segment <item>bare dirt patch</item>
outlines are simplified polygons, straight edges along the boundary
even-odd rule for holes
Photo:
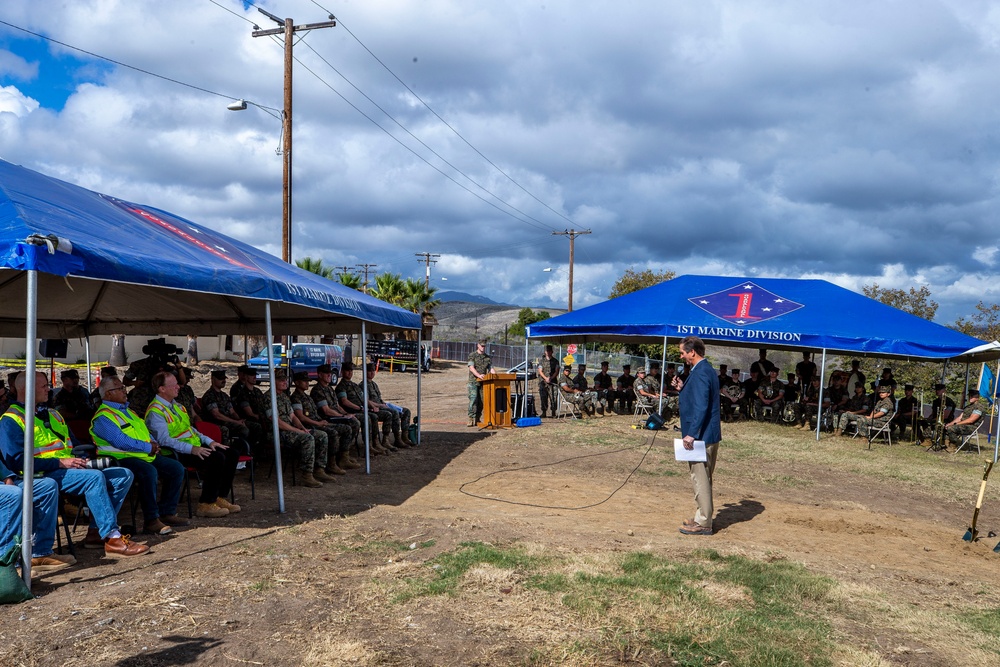
[[[666,445],[670,434],[660,433],[650,450],[648,435],[630,428],[630,416],[590,421],[547,421],[540,427],[491,433],[465,427],[465,371],[460,364],[443,364],[423,378],[422,447],[374,459],[371,476],[357,471],[319,490],[286,487],[287,514],[277,514],[277,493],[266,462],[259,462],[256,500],[251,501],[245,473],[236,482],[243,513],[217,521],[203,520],[169,538],[144,537],[153,547],[150,556],[116,562],[77,548],[78,566],[35,580],[36,601],[0,608],[3,665],[348,665],[680,664],[643,646],[641,638],[570,610],[559,596],[535,587],[520,570],[479,564],[463,574],[455,592],[406,598],[409,585],[433,577],[435,560],[469,543],[516,547],[531,557],[547,558],[554,573],[603,572],[624,554],[642,551],[680,560],[706,549],[768,562],[790,560],[837,582],[834,663],[864,665],[993,665],[998,649],[957,619],[960,611],[1000,609],[1000,556],[990,551],[997,540],[962,542],[981,472],[974,456],[951,459],[943,472],[914,477],[906,470],[886,476],[871,471],[893,470],[908,445],[867,451],[855,440],[813,445],[808,434],[766,425],[726,425],[716,482],[717,534],[710,538],[685,538],[676,528],[693,510],[689,478]],[[386,399],[416,408],[416,376],[384,373],[378,378]],[[705,581],[699,589],[726,607],[746,605],[748,593],[738,586]],[[988,491],[982,531],[1000,528],[995,486]],[[206,380],[210,364],[201,365],[195,383]]]

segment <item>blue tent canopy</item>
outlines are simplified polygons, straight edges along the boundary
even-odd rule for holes
[[[982,341],[821,280],[773,279],[686,275],[610,300],[528,326],[530,338],[569,338],[578,343],[594,341],[662,342],[664,337],[676,340],[694,334],[709,342],[736,346],[820,350],[892,358],[981,360],[998,357],[997,346],[985,345]]]
[[[419,316],[288,264],[253,247],[168,212],[103,195],[4,161],[0,161],[0,304],[0,335],[24,337],[26,269],[39,270],[38,335],[47,338],[67,338],[106,333],[241,334],[264,333],[264,302],[271,302],[271,317],[276,333],[309,334],[357,333],[363,319],[370,333],[422,327]],[[38,237],[49,237],[54,242],[38,244]]]

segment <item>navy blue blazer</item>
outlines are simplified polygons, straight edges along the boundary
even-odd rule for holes
[[[703,358],[691,371],[679,395],[679,406],[682,437],[690,435],[696,440],[701,440],[707,443],[716,443],[722,441],[720,415],[719,382],[717,373],[709,362]]]

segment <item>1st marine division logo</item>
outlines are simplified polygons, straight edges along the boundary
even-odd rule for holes
[[[691,303],[712,315],[732,324],[741,326],[755,324],[781,316],[804,307],[804,305],[782,297],[749,281],[712,294],[688,299]]]

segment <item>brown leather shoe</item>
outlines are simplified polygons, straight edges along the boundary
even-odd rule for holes
[[[130,536],[126,535],[119,537],[106,539],[104,543],[105,555],[112,557],[128,557],[141,555],[147,553],[149,549],[148,545],[135,543],[130,540]]]
[[[224,497],[220,497],[216,499],[215,506],[228,510],[229,514],[233,514],[237,513],[241,511],[241,506],[230,502]]]
[[[64,555],[51,554],[44,556],[31,558],[31,567],[33,572],[51,572],[66,568],[76,564],[76,559],[71,555]]]
[[[165,524],[172,527],[184,527],[190,525],[190,521],[175,515],[169,515],[161,516],[160,520]]]
[[[149,522],[144,525],[143,532],[149,534],[168,535],[174,532],[172,528],[158,518],[153,521]]]

